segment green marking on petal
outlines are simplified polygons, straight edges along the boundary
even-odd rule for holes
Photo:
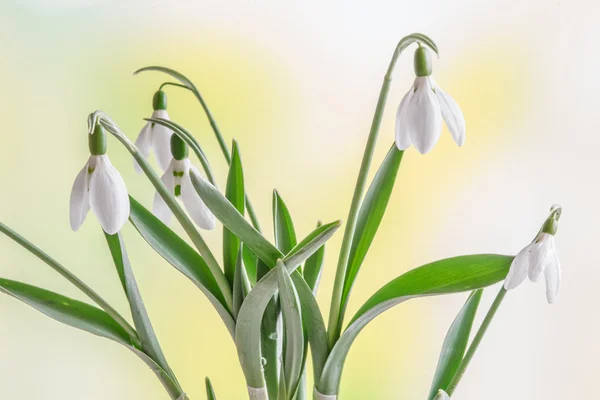
[[[174,195],[177,197],[181,195],[181,185],[176,185],[174,188]]]
[[[184,176],[184,172],[182,171],[175,171],[174,169],[173,174],[176,177],[182,177]]]
[[[88,171],[87,169],[88,174],[92,174],[94,172],[95,168],[89,167],[88,166]]]

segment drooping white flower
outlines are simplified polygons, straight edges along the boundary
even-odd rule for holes
[[[130,204],[127,189],[121,175],[112,165],[107,154],[91,155],[83,168],[77,176],[73,185],[70,198],[70,226],[76,232],[83,223],[91,207],[98,219],[104,231],[109,234],[114,234],[121,230],[129,217],[130,209]]]
[[[507,291],[513,289],[520,285],[527,276],[533,282],[537,282],[543,273],[545,277],[546,285],[546,293],[547,301],[551,304],[555,301],[561,282],[561,268],[555,245],[555,234],[557,230],[557,223],[562,211],[559,206],[554,206],[549,217],[544,224],[541,230],[534,240],[517,254],[512,263],[508,274],[504,283],[504,287]]]
[[[192,219],[200,228],[207,230],[213,230],[216,224],[216,218],[202,200],[194,188],[190,178],[190,169],[197,173],[200,173],[191,163],[187,157],[180,160],[173,158],[169,166],[161,178],[164,184],[174,196],[182,201],[184,206]],[[156,191],[153,204],[153,212],[163,223],[168,224],[172,216],[172,212],[159,193]]]
[[[166,127],[149,121],[142,129],[135,142],[136,148],[137,146],[141,153],[146,159],[149,155],[151,150],[153,150],[159,166],[164,172],[168,168],[171,160],[170,143],[170,139],[173,131]],[[159,90],[154,96],[153,105],[154,110],[151,118],[160,118],[169,120],[169,116],[166,110],[167,101],[165,92]],[[138,173],[143,171],[135,160],[134,167]]]
[[[440,389],[436,395],[433,400],[450,400],[450,396],[444,391]]]
[[[466,132],[464,116],[457,103],[444,91],[438,86],[431,76],[431,62],[426,47],[419,47],[415,53],[415,72],[417,76],[411,88],[403,98],[398,108],[396,116],[396,145],[399,150],[404,150],[414,145],[421,154],[426,154],[434,147],[440,137],[443,118],[456,143],[460,146],[464,144]]]

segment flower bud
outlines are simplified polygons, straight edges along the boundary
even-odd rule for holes
[[[187,145],[178,135],[174,133],[171,137],[170,143],[171,153],[175,160],[182,160],[188,157],[189,149]]]
[[[432,63],[431,58],[429,52],[425,46],[419,46],[415,52],[414,59],[414,68],[416,76],[430,76],[432,73]]]
[[[100,124],[96,124],[93,131],[89,136],[88,140],[90,153],[95,156],[100,155],[105,155],[107,147],[106,139],[106,135],[103,128]]]
[[[167,108],[167,97],[165,92],[161,90],[159,90],[154,94],[153,101],[153,110],[166,110]]]
[[[544,223],[541,230],[543,232],[554,236],[556,234],[558,227],[558,221],[560,218],[562,212],[562,208],[558,205],[553,205],[551,209],[551,213],[550,214]]]

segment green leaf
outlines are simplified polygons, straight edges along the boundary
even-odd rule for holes
[[[482,288],[499,282],[505,278],[514,257],[510,256],[487,254],[454,257],[441,260],[416,268],[391,281],[377,292],[361,307],[331,351],[317,385],[318,391],[329,396],[337,393],[345,360],[352,344],[362,329],[377,316],[394,306],[412,298],[462,292]]]
[[[234,272],[233,293],[233,307],[234,317],[238,318],[237,316],[245,298],[251,289],[251,285],[242,262],[242,255],[240,250],[236,263],[236,267]]]
[[[117,342],[129,347],[133,346],[138,340],[129,336],[125,330],[112,318],[105,312],[93,306],[41,288],[16,281],[0,278],[0,291],[20,300],[46,315],[62,323]]]
[[[222,224],[232,232],[260,258],[269,268],[273,268],[276,264],[277,259],[283,259],[289,272],[293,271],[324,244],[340,226],[341,222],[337,221],[324,225],[312,232],[291,251],[286,257],[254,228],[245,219],[216,188],[198,174],[190,170],[192,183],[204,202]]]
[[[350,294],[355,280],[366,255],[373,241],[383,217],[391,195],[402,158],[403,152],[398,150],[394,143],[376,174],[361,205],[356,224],[349,256],[348,266],[344,283],[341,305],[342,310],[346,309]],[[345,312],[343,310],[340,316],[342,319]]]
[[[132,197],[130,197],[130,220],[135,227],[152,248],[168,262],[192,281],[207,297],[221,317],[232,336],[235,330],[235,322],[227,307],[223,296],[215,279],[203,258],[190,246],[161,221]]]
[[[170,368],[158,341],[137,285],[127,254],[124,242],[120,234],[110,235],[104,232],[106,240],[125,293],[129,303],[134,323],[144,351],[147,354],[165,371],[171,376],[173,381],[178,382],[173,372]]]
[[[303,368],[304,352],[304,337],[299,299],[289,274],[283,262],[279,261],[276,268],[279,291],[279,295],[283,317],[285,332],[284,367],[286,387],[289,394],[292,395],[296,392]]]
[[[323,245],[312,255],[306,260],[303,275],[306,282],[312,291],[316,294],[321,277],[324,265],[325,245]],[[317,228],[321,227],[322,223],[319,221]]]
[[[277,248],[284,254],[288,254],[297,244],[296,234],[293,222],[287,206],[277,191],[278,190],[274,190],[273,195],[273,217],[275,241]]]
[[[258,260],[256,255],[251,251],[249,247],[242,243],[242,255],[245,268],[249,279],[252,284],[255,284],[257,281],[257,262]]]
[[[212,384],[208,376],[207,378],[206,376],[205,380],[207,395],[207,400],[217,400],[216,395],[213,388]]]
[[[433,400],[439,389],[446,390],[448,385],[452,380],[464,356],[469,340],[470,334],[477,310],[479,304],[482,296],[483,290],[479,289],[471,293],[471,294],[450,327],[443,344],[428,399]]]
[[[247,385],[253,388],[261,388],[265,387],[265,383],[263,375],[263,366],[261,362],[261,328],[264,312],[277,289],[277,278],[276,271],[274,268],[262,278],[250,292],[243,303],[238,315],[235,333],[235,339],[239,360],[246,379]]]
[[[261,350],[263,366],[263,371],[269,398],[276,398],[280,382],[279,375],[281,366],[280,353],[280,346],[282,342],[282,337],[280,321],[281,321],[281,307],[278,294],[276,292],[269,302],[263,314],[261,326]]]
[[[245,209],[245,199],[244,178],[241,160],[238,147],[234,139],[232,146],[232,158],[228,175],[227,180],[225,196],[241,215],[244,215]],[[225,274],[229,281],[233,284],[235,267],[240,247],[240,242],[238,238],[225,227],[223,230],[223,250],[224,268]]]

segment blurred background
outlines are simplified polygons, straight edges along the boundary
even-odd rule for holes
[[[565,207],[557,240],[564,278],[557,304],[547,305],[542,284],[527,283],[508,295],[454,397],[463,400],[592,398],[597,386],[600,325],[596,295],[600,274],[597,255],[599,142],[598,99],[600,57],[595,49],[600,32],[596,1],[502,1],[286,2],[6,0],[0,3],[2,145],[0,149],[0,219],[58,259],[126,314],[127,305],[98,224],[91,213],[79,233],[71,232],[68,221],[69,195],[74,178],[87,160],[86,116],[101,108],[134,140],[151,110],[152,95],[167,77],[155,72],[133,77],[132,71],[151,64],[174,68],[189,76],[203,93],[226,139],[238,139],[245,167],[247,189],[270,238],[271,189],[277,188],[291,210],[299,237],[304,237],[319,220],[345,219],[381,82],[395,45],[402,36],[417,31],[432,36],[440,49],[440,58],[434,61],[434,79],[459,102],[467,121],[466,146],[457,149],[445,127],[438,146],[426,157],[407,150],[386,215],[355,286],[349,316],[385,282],[423,263],[461,254],[489,252],[515,254],[531,240],[554,202]],[[4,294],[0,299],[0,399],[165,399],[167,395],[146,365],[117,344],[59,324]],[[232,341],[203,294],[152,251],[129,224],[123,231],[138,282],[167,357],[191,399],[204,399],[204,376],[211,376],[220,400],[245,398],[245,384]],[[342,386],[342,399],[426,399],[445,332],[466,298],[466,294],[409,301],[393,309],[370,324],[358,338],[347,361]],[[84,300],[75,288],[8,238],[0,237],[0,276],[20,280]],[[223,187],[227,168],[206,119],[192,95],[177,88],[168,88],[170,116],[199,138]],[[373,166],[373,174],[393,141],[396,106],[413,81],[411,50],[397,64]],[[109,156],[126,180],[130,193],[150,208],[154,191],[149,181],[134,173],[130,156],[115,140],[109,139]],[[327,315],[341,231],[328,244],[324,277],[318,299]],[[220,256],[221,228],[204,235]],[[498,290],[492,287],[485,291],[478,322]]]

